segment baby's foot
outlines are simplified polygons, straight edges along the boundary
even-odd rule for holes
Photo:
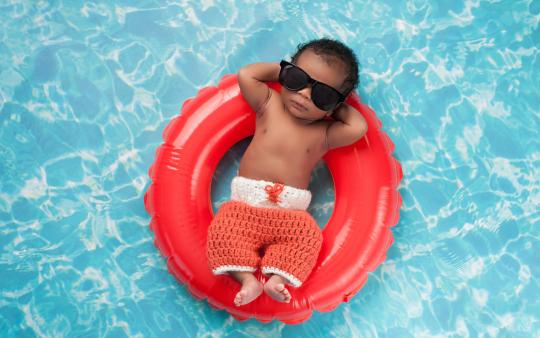
[[[265,293],[275,300],[281,302],[289,303],[291,299],[291,296],[284,283],[285,280],[281,277],[277,275],[273,275],[264,285],[264,289]]]
[[[237,293],[233,303],[238,306],[244,305],[249,303],[258,297],[262,293],[263,289],[263,285],[257,279],[253,278],[254,279],[247,279],[243,281],[241,290]]]

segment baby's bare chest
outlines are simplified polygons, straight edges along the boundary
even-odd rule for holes
[[[316,164],[324,154],[325,127],[321,125],[299,126],[290,125],[285,121],[274,120],[270,121],[261,119],[257,121],[255,134],[240,163],[239,174],[248,177],[278,182],[305,189],[309,183],[311,172]]]
[[[309,161],[313,160],[317,161],[322,155],[324,150],[325,132],[325,128],[322,124],[316,123],[309,125],[296,125],[284,119],[277,117],[262,120],[257,122],[255,135],[252,141],[256,143],[261,151],[273,154],[289,157],[291,161]]]

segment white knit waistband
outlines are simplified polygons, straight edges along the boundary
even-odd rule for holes
[[[312,196],[310,190],[301,189],[285,185],[282,185],[282,189],[276,190],[276,183],[268,181],[252,179],[241,176],[237,176],[233,178],[231,185],[231,200],[240,201],[256,207],[276,208],[295,209],[306,210],[310,204]],[[273,200],[271,191],[276,191],[272,194],[277,197]]]

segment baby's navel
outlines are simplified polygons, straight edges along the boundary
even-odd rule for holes
[[[310,151],[310,148],[307,148],[306,150],[306,154],[307,152],[309,155]]]
[[[263,130],[263,134],[265,134],[267,132],[267,128],[264,128]]]

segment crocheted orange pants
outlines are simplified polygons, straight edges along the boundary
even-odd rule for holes
[[[207,256],[210,267],[215,275],[223,274],[232,271],[246,271],[255,272],[259,266],[265,275],[277,274],[285,278],[293,287],[298,287],[305,281],[316,262],[322,243],[322,233],[315,220],[307,211],[290,209],[255,207],[240,201],[229,201],[222,204],[209,226],[207,246]]]

